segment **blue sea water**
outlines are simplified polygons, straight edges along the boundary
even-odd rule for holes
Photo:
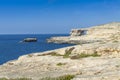
[[[35,35],[0,35],[0,64],[2,64],[10,60],[12,60],[16,59],[20,56],[23,55],[37,52],[41,52],[49,50],[51,50],[64,47],[69,46],[71,45],[69,44],[61,44],[47,43],[46,40],[47,39],[54,36],[69,36],[66,34],[39,34]],[[38,42],[25,43],[21,43],[19,42],[25,38],[28,38],[29,37],[36,37],[38,40]]]

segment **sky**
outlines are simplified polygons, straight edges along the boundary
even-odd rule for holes
[[[55,34],[60,34],[69,33],[71,29],[75,28],[88,27],[103,24],[111,22],[119,22],[120,20],[120,0],[0,0],[0,34]]]

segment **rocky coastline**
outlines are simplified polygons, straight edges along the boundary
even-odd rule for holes
[[[67,75],[74,75],[74,77],[70,80],[119,80],[120,78],[120,23],[118,22],[113,22],[115,23],[110,23],[102,25],[90,27],[91,28],[81,29],[74,29],[70,32],[70,36],[66,37],[53,37],[47,40],[48,42],[52,42],[61,44],[62,43],[67,43],[78,44],[76,45],[67,47],[53,50],[44,52],[36,53],[25,55],[19,57],[18,60],[10,61],[2,65],[0,65],[0,78],[4,78],[8,79],[13,78],[11,79],[20,78],[29,78],[33,80],[42,80],[42,78],[51,77],[57,77]]]
[[[63,37],[52,37],[49,39],[47,39],[48,44],[49,43],[53,42],[51,43],[59,43],[57,44],[61,43],[59,44],[64,43],[77,44],[92,43],[97,42],[110,41],[108,40],[114,37],[112,36],[116,36],[120,34],[119,30],[120,28],[119,26],[120,24],[119,22],[112,22],[114,23],[105,24],[97,26],[95,26],[88,28],[74,29],[71,30],[70,35],[71,36]]]

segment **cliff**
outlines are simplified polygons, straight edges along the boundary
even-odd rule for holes
[[[115,37],[119,38],[120,30],[120,23],[116,22],[117,23],[113,22],[115,23],[103,24],[105,25],[94,26],[89,28],[83,29],[72,29],[70,33],[71,35],[67,37],[53,37],[47,40],[48,42],[61,43],[65,43],[80,44],[86,43],[99,42],[103,42],[103,40],[105,41],[109,41],[113,39],[113,38],[115,39],[117,39],[113,37],[117,36]]]
[[[59,49],[43,52],[30,54],[22,56],[19,57],[18,60],[10,61],[0,66],[0,78],[4,78],[3,77],[10,79],[8,78],[30,78],[34,80],[41,80],[41,78],[50,77],[57,77],[69,74],[74,76],[75,77],[71,80],[119,80],[120,78],[120,23],[110,23],[105,25],[95,26],[90,28],[84,29],[78,29],[79,31],[72,31],[71,36],[65,37],[56,37],[52,38],[55,42],[62,43],[68,43],[73,40],[74,44],[76,40],[78,45],[76,45]],[[85,34],[81,33],[81,30],[86,31]],[[80,35],[76,35],[76,33],[78,33],[80,32]],[[81,41],[84,41],[84,44],[81,43]],[[58,41],[55,40],[60,40]]]

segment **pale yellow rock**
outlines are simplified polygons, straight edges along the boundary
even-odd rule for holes
[[[95,26],[90,28],[82,29],[83,30],[87,30],[89,31],[85,34],[87,35],[77,36],[61,37],[57,37],[51,38],[51,40],[56,42],[57,43],[67,42],[69,43],[71,41],[77,41],[77,43],[80,41],[86,41],[86,43],[63,48],[54,50],[37,53],[35,53],[27,55],[20,56],[17,60],[10,61],[0,66],[0,77],[12,78],[16,78],[23,77],[31,78],[34,80],[38,80],[43,77],[56,77],[68,74],[74,74],[75,76],[76,77],[72,80],[119,80],[120,78],[120,23],[110,23],[105,25]],[[79,54],[88,54],[90,55],[96,53],[100,55],[100,56],[95,57],[91,56],[77,59],[72,59],[68,57],[69,58],[64,58],[60,55],[66,55],[64,54],[69,53],[70,55],[70,57]],[[60,54],[56,56],[54,56],[50,55],[53,54]],[[59,63],[64,65],[56,65],[59,64]]]

